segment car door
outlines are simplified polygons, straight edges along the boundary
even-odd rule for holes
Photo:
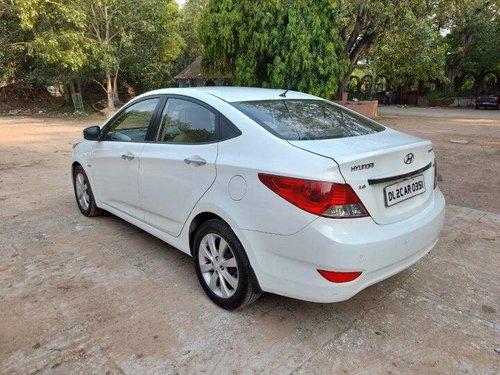
[[[142,150],[139,177],[139,185],[142,207],[145,213],[145,221],[152,226],[173,236],[178,236],[182,228],[194,206],[215,180],[216,172],[215,164],[217,156],[217,132],[218,114],[213,110],[200,102],[180,97],[169,97],[162,112],[161,119],[156,136],[156,142],[146,144]]]
[[[92,174],[94,178],[94,192],[99,203],[104,204],[138,219],[143,220],[144,216],[140,206],[138,175],[141,153],[146,141],[149,126],[153,123],[155,111],[160,102],[161,97],[149,97],[129,105],[106,124],[102,131],[102,140],[95,145],[92,152]]]

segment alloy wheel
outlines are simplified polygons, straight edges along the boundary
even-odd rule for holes
[[[226,299],[234,295],[237,289],[239,282],[239,273],[236,259],[232,250],[224,238],[217,234],[213,233],[208,233],[202,239],[199,246],[198,259],[200,269],[203,279],[210,290],[219,297]]]
[[[75,177],[75,184],[77,199],[80,206],[84,211],[88,210],[90,206],[90,198],[88,189],[88,185],[84,175],[81,173],[77,173]]]

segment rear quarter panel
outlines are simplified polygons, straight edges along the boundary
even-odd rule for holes
[[[300,209],[280,197],[264,185],[258,178],[258,173],[263,173],[301,178],[345,183],[336,164],[330,159],[296,148],[285,141],[274,136],[227,103],[226,108],[219,108],[243,133],[238,137],[220,142],[216,164],[217,176],[214,183],[197,205],[195,212],[222,210],[227,221],[236,228],[286,235],[290,235],[299,231],[318,217]],[[231,198],[230,189],[234,188],[232,179],[239,175],[237,189],[246,191],[240,200]]]

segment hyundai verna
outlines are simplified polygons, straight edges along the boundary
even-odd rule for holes
[[[226,309],[234,309],[252,303],[263,291],[315,302],[334,302],[348,299],[363,289],[409,267],[430,251],[436,243],[443,224],[445,200],[436,183],[436,162],[431,142],[393,130],[326,100],[298,92],[255,88],[209,87],[181,89],[163,89],[140,95],[128,103],[101,127],[95,126],[84,129],[84,141],[74,147],[71,171],[77,204],[83,215],[95,216],[105,210],[141,228],[193,257],[196,274],[204,291],[213,302]]]

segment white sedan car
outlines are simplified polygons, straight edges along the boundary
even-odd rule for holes
[[[411,266],[431,250],[436,243],[444,220],[445,200],[436,183],[436,162],[431,142],[393,130],[326,100],[299,92],[252,88],[213,87],[209,88],[165,89],[149,92],[133,99],[101,127],[94,126],[84,129],[84,141],[74,147],[71,170],[78,208],[85,216],[94,216],[105,210],[141,228],[193,257],[196,273],[202,287],[211,300],[223,308],[234,309],[252,303],[263,291],[315,302],[335,302],[348,299],[363,289]]]

